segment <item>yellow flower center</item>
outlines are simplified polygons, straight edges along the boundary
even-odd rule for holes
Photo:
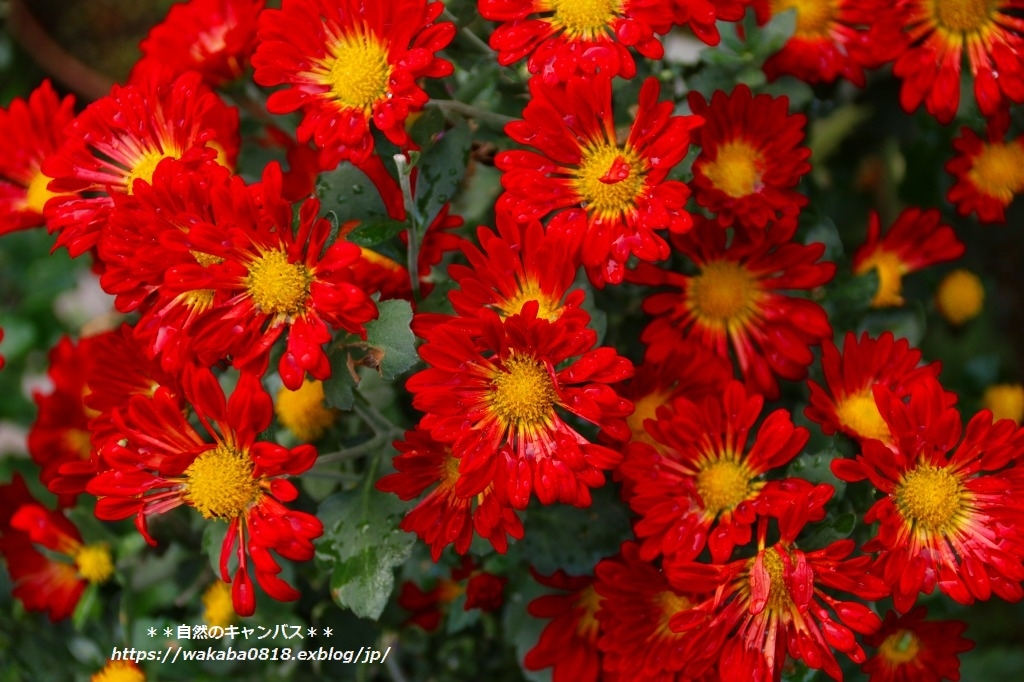
[[[520,431],[535,429],[549,420],[554,406],[557,402],[557,395],[551,378],[546,367],[531,357],[513,355],[504,362],[504,369],[495,373],[492,379],[489,403],[503,426]]]
[[[265,314],[278,314],[293,316],[305,310],[311,282],[313,278],[309,270],[301,263],[290,263],[284,250],[266,252],[251,263],[244,283],[256,306]]]
[[[721,511],[732,511],[736,506],[749,497],[752,491],[750,472],[739,462],[729,459],[715,459],[701,467],[696,479],[696,485],[707,512],[716,517]]]
[[[610,143],[599,143],[584,147],[581,161],[573,185],[591,215],[604,219],[614,218],[632,211],[644,187],[644,162],[631,148],[622,149]]]
[[[203,621],[210,626],[228,627],[236,618],[236,613],[233,607],[233,603],[230,583],[218,581],[210,585],[204,592],[201,599],[204,607]]]
[[[114,566],[108,545],[104,543],[97,543],[88,545],[82,545],[75,553],[73,558],[78,574],[90,583],[99,584],[106,582],[114,574]]]
[[[870,386],[840,400],[836,408],[838,420],[845,428],[863,438],[876,439],[887,443],[892,441],[890,429],[882,417],[878,409]]]
[[[690,306],[701,320],[714,327],[731,327],[743,323],[757,313],[760,288],[752,273],[739,263],[724,260],[706,263],[701,272],[690,281],[688,295]]]
[[[785,563],[778,548],[770,547],[762,552],[762,563],[770,582],[768,603],[766,608],[775,611],[782,610],[792,605],[792,599],[786,584],[785,576],[786,570]],[[751,560],[751,565],[756,561],[756,557]]]
[[[949,33],[962,34],[971,34],[982,30],[993,22],[992,16],[1004,0],[931,0],[930,7],[934,22],[942,29]]]
[[[79,455],[82,460],[86,460],[90,458],[92,450],[90,432],[84,429],[70,428],[63,433],[63,440],[68,447]]]
[[[657,632],[661,637],[678,638],[686,635],[672,631],[669,624],[671,618],[678,613],[691,609],[693,604],[689,599],[670,590],[664,590],[654,596],[653,601],[655,606],[660,608],[659,626]]]
[[[881,657],[893,667],[905,664],[915,660],[920,650],[920,639],[913,633],[906,630],[897,630],[886,638],[879,647],[878,652]]]
[[[36,213],[41,214],[48,200],[58,195],[58,193],[50,191],[47,187],[52,178],[42,174],[42,172],[37,170],[27,187],[25,204],[25,208]]]
[[[91,682],[145,682],[146,678],[144,673],[134,662],[126,660],[110,660],[100,671],[91,676]]]
[[[616,17],[621,15],[623,0],[540,0],[534,4],[538,12],[555,12],[549,20],[551,24],[564,30],[568,37],[572,39],[594,41],[604,36]]]
[[[184,500],[196,509],[206,518],[234,518],[243,514],[261,495],[259,481],[253,477],[254,464],[248,455],[222,444],[201,454],[184,472],[186,478]]]
[[[982,149],[975,159],[973,165],[967,174],[968,179],[982,194],[999,200],[1004,206],[1010,204],[1016,194],[1024,190],[1024,145],[1012,142],[1010,143],[991,143],[983,145]]]
[[[921,465],[906,474],[894,493],[896,505],[904,519],[927,531],[942,532],[947,530],[963,507],[963,496],[964,490],[960,480],[946,469],[927,465]]]
[[[275,412],[281,424],[293,433],[300,441],[311,442],[320,438],[335,421],[338,413],[326,406],[322,381],[306,379],[297,390],[293,391],[283,387],[277,394],[275,402]]]
[[[538,301],[538,318],[553,321],[560,317],[562,310],[561,302],[542,292],[537,282],[533,280],[527,280],[520,283],[519,289],[513,297],[498,301],[496,305],[503,319],[512,315],[521,313],[525,304],[531,301]]]
[[[795,35],[801,38],[827,38],[834,23],[838,12],[836,0],[770,0],[771,14],[774,16],[795,8],[797,21]]]
[[[983,406],[992,411],[994,420],[1011,419],[1019,424],[1024,418],[1024,387],[1020,384],[1002,384],[989,387],[985,392],[983,398]]]
[[[875,268],[878,276],[878,288],[871,302],[871,307],[878,308],[899,306],[903,304],[904,300],[901,294],[902,284],[902,276],[907,270],[905,263],[896,254],[880,250],[874,253],[864,261],[856,270],[857,274],[863,274]]]
[[[644,423],[649,419],[656,419],[657,409],[667,403],[669,395],[661,392],[655,392],[641,397],[634,401],[635,408],[633,414],[626,418],[627,424],[632,432],[632,440],[647,443],[657,447],[658,445],[646,430]]]
[[[576,602],[577,607],[582,610],[577,626],[577,631],[585,640],[592,641],[596,640],[599,632],[599,622],[596,618],[596,614],[599,609],[601,598],[591,584],[581,590]]]
[[[984,288],[979,278],[968,270],[958,269],[948,274],[939,285],[936,295],[936,304],[939,311],[946,320],[954,325],[960,325],[977,316],[981,311],[984,300]]]
[[[763,188],[762,171],[766,166],[761,152],[744,141],[737,139],[723,144],[717,150],[716,157],[703,165],[702,172],[715,187],[731,198],[742,198],[758,192]]]
[[[331,96],[345,108],[358,109],[369,115],[374,105],[387,97],[392,68],[389,62],[389,48],[384,40],[374,34],[364,34],[357,31],[343,35],[328,43],[329,56],[326,64],[329,70],[327,78]]]
[[[176,155],[170,154],[165,154],[161,151],[151,150],[146,152],[139,158],[126,179],[126,191],[128,195],[133,194],[134,190],[134,183],[137,178],[148,183],[152,183],[152,179],[159,163],[166,158],[176,158]]]

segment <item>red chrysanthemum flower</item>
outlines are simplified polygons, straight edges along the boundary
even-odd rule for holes
[[[487,308],[496,311],[502,318],[521,313],[526,302],[538,301],[538,317],[551,321],[572,319],[585,326],[590,317],[581,308],[584,298],[583,289],[570,290],[575,279],[578,262],[575,235],[555,229],[545,231],[537,221],[521,227],[500,211],[497,217],[497,234],[486,227],[478,227],[476,235],[479,247],[465,240],[460,245],[469,265],[454,264],[449,267],[449,275],[460,287],[449,294],[455,313],[467,318],[475,317],[481,309]]]
[[[538,583],[567,594],[548,594],[532,600],[526,610],[534,618],[551,620],[541,633],[535,646],[525,654],[523,665],[527,670],[538,671],[552,667],[552,682],[598,682],[601,678],[601,655],[597,647],[600,628],[596,616],[600,599],[594,587],[594,578],[587,576],[573,577],[560,570],[547,578],[531,568],[531,574]]]
[[[103,266],[100,282],[105,292],[115,295],[115,305],[121,313],[137,312],[141,315],[133,331],[150,356],[157,357],[165,370],[177,372],[190,357],[188,347],[192,340],[191,327],[199,317],[214,306],[214,290],[191,290],[182,292],[163,285],[168,271],[179,265],[206,266],[218,261],[216,257],[190,248],[184,243],[191,228],[200,223],[230,225],[240,221],[245,202],[236,198],[245,192],[241,178],[232,179],[227,168],[209,165],[200,172],[176,160],[170,159],[158,164],[151,181],[139,181],[131,195],[114,196],[114,209],[97,245],[97,255]]]
[[[901,617],[890,610],[878,631],[865,637],[866,643],[877,648],[877,653],[862,666],[863,671],[870,675],[869,682],[940,682],[947,679],[955,681],[960,679],[960,663],[958,654],[975,648],[973,642],[961,636],[968,625],[958,621],[924,621],[928,611],[921,605]]]
[[[435,55],[453,39],[456,27],[451,23],[433,24],[444,8],[443,3],[424,0],[313,0],[284,0],[280,10],[264,10],[259,20],[259,44],[252,59],[255,82],[265,86],[288,85],[269,96],[267,107],[274,114],[284,114],[303,109],[303,120],[297,131],[300,143],[312,140],[322,151],[321,160],[324,168],[332,168],[344,159],[359,164],[374,151],[370,122],[398,147],[410,144],[404,125],[410,113],[421,109],[429,98],[416,82],[424,77],[441,78],[454,72],[451,63]]]
[[[931,593],[936,587],[961,604],[987,599],[994,593],[1009,601],[1021,600],[1024,573],[1024,478],[1019,464],[1009,468],[1024,446],[1024,433],[1010,419],[992,424],[991,412],[982,411],[968,423],[964,437],[959,412],[947,404],[946,394],[936,380],[925,380],[916,385],[907,402],[881,385],[874,387],[877,406],[895,441],[890,447],[877,440],[867,440],[856,459],[833,460],[832,471],[843,481],[869,480],[883,495],[864,516],[867,524],[879,523],[877,535],[864,545],[864,550],[879,552],[877,571],[891,587],[896,610],[905,613],[914,605],[919,592]]]
[[[174,77],[172,73],[155,66],[139,75],[138,80],[127,86],[114,86],[110,95],[91,104],[68,128],[66,141],[61,150],[43,161],[43,174],[55,179],[48,185],[52,192],[86,192],[86,197],[62,196],[49,202],[46,213],[50,230],[60,232],[56,245],[66,247],[74,258],[96,245],[113,205],[112,194],[131,194],[137,179],[150,181],[159,162],[170,157],[195,165],[217,161],[233,167],[239,146],[237,109],[226,105],[203,84],[199,74],[191,72]]]
[[[757,501],[766,485],[762,477],[767,471],[786,465],[799,453],[809,438],[808,429],[793,426],[788,410],[780,409],[771,413],[752,436],[753,427],[761,415],[764,399],[758,395],[748,395],[740,381],[728,384],[720,396],[709,396],[698,402],[679,397],[669,409],[663,407],[658,420],[647,424],[652,439],[663,446],[659,451],[643,443],[632,444],[619,471],[631,484],[630,506],[640,517],[634,529],[641,542],[640,556],[649,561],[661,555],[682,560],[695,559],[707,545],[714,563],[728,562],[736,546],[750,543]]]
[[[959,136],[953,139],[953,145],[958,153],[946,164],[945,169],[955,178],[955,182],[948,192],[947,199],[956,206],[958,213],[965,216],[973,212],[981,223],[1005,223],[1005,210],[1019,193],[1024,192],[1024,134],[1011,140],[1005,140],[1010,120],[1004,112],[989,119],[985,141],[969,128],[963,127]]]
[[[26,610],[47,612],[51,622],[71,617],[82,594],[88,585],[106,582],[114,573],[114,566],[109,549],[104,543],[84,544],[80,533],[61,512],[47,510],[32,497],[22,477],[16,473],[11,483],[0,486],[0,552],[6,560],[13,588],[12,595],[23,603]]]
[[[671,27],[673,19],[670,0],[478,0],[479,15],[488,20],[505,22],[491,34],[490,45],[498,54],[498,63],[509,65],[529,55],[527,66],[531,74],[537,74],[546,83],[564,82],[576,74],[635,77],[636,65],[628,49],[632,47],[649,59],[661,59],[665,51],[655,34],[664,35]]]
[[[746,8],[754,0],[672,0],[674,23],[681,26],[686,24],[699,39],[711,46],[719,45],[720,35],[716,25],[716,21],[725,21],[734,22],[739,21],[743,18]]]
[[[921,365],[922,354],[905,339],[896,340],[891,332],[886,331],[876,340],[863,333],[859,341],[852,331],[845,334],[842,355],[834,343],[828,339],[823,345],[822,363],[827,390],[814,381],[809,381],[810,391],[809,406],[804,410],[807,418],[821,425],[823,433],[830,435],[841,432],[862,442],[871,438],[891,444],[892,437],[876,406],[873,391],[874,386],[883,385],[902,399],[909,396],[914,386],[924,378],[937,378],[942,366],[938,362]],[[949,394],[951,406],[956,400],[956,394]]]
[[[397,601],[399,606],[413,613],[405,623],[415,624],[428,631],[436,630],[450,605],[465,594],[463,608],[466,612],[477,608],[485,612],[493,611],[499,608],[503,602],[503,591],[508,579],[481,570],[469,556],[462,558],[460,566],[451,570],[451,578],[440,578],[429,591],[425,591],[412,582],[404,583]]]
[[[871,48],[873,38],[869,32],[877,18],[877,14],[889,3],[884,0],[756,0],[755,5],[759,23],[765,24],[773,17],[787,11],[796,11],[796,31],[781,49],[766,61],[764,69],[769,78],[774,80],[782,75],[791,75],[812,84],[831,83],[842,76],[862,88],[865,84],[864,68],[876,63]]]
[[[406,431],[404,441],[395,442],[395,447],[401,453],[392,460],[397,472],[383,477],[375,484],[379,490],[394,493],[404,500],[412,500],[433,484],[438,484],[417,506],[408,512],[400,525],[403,530],[416,533],[430,546],[432,558],[436,563],[446,545],[454,544],[456,553],[466,554],[475,533],[488,540],[499,553],[506,553],[508,544],[507,535],[520,540],[523,536],[523,526],[514,510],[500,502],[493,486],[489,486],[479,493],[463,497],[455,493],[459,479],[459,460],[453,456],[451,446],[436,442],[425,430]]]
[[[883,238],[878,214],[872,210],[869,219],[866,242],[854,253],[853,264],[854,272],[859,275],[875,269],[879,280],[878,289],[872,301],[872,307],[886,307],[903,305],[904,300],[901,295],[902,276],[930,265],[953,260],[964,254],[965,246],[956,236],[952,228],[941,223],[941,216],[936,209],[923,210],[914,206],[903,210]]]
[[[153,28],[139,46],[142,56],[134,68],[136,73],[155,64],[163,65],[178,73],[189,71],[199,72],[210,86],[214,87],[236,79],[245,71],[249,59],[256,46],[257,19],[264,6],[264,0],[191,0],[171,6],[164,21]]]
[[[876,49],[889,60],[895,56],[894,75],[904,80],[900,95],[901,104],[906,112],[914,111],[923,101],[927,110],[942,123],[949,123],[956,114],[960,100],[961,70],[963,59],[967,57],[974,83],[974,94],[983,115],[990,117],[1007,103],[1024,103],[1024,20],[1018,15],[1024,8],[1024,0],[902,0],[883,4],[874,21],[883,29],[877,36]]]
[[[766,547],[767,515],[758,525],[758,552],[753,558],[741,559],[725,565],[712,565],[690,562],[666,562],[665,571],[673,585],[712,595],[671,618],[671,629],[690,638],[690,656],[686,672],[693,677],[701,674],[717,663],[721,679],[766,682],[779,679],[787,654],[813,669],[821,669],[835,679],[843,679],[834,651],[842,652],[856,662],[864,662],[865,656],[853,633],[870,634],[881,625],[878,616],[860,602],[835,599],[824,588],[856,595],[860,599],[875,600],[888,593],[880,579],[868,574],[870,557],[848,558],[855,548],[854,540],[840,540],[822,549],[805,552],[793,543],[808,520],[824,519],[824,505],[832,495],[832,487],[794,479],[786,483],[789,490],[779,489],[772,505],[780,511],[771,514],[779,519],[779,541]]]
[[[229,203],[235,215],[218,216],[218,223],[197,222],[185,233],[173,232],[181,237],[176,247],[204,256],[176,266],[168,272],[164,285],[177,294],[212,292],[213,306],[192,325],[193,350],[211,363],[229,354],[237,368],[262,373],[266,369],[271,346],[288,330],[287,346],[277,365],[283,384],[291,390],[298,390],[307,372],[315,379],[326,380],[332,372],[323,346],[332,339],[332,330],[341,329],[365,337],[364,323],[377,317],[376,305],[355,282],[351,266],[360,256],[359,246],[340,240],[326,247],[332,228],[328,219],[318,217],[320,201],[310,198],[300,205],[294,231],[292,206],[281,197],[281,171],[275,163],[264,170],[263,180],[258,187],[247,187],[239,180],[231,182]]]
[[[663,572],[640,558],[636,544],[627,542],[616,557],[602,561],[596,566],[594,589],[601,598],[596,616],[600,626],[599,648],[603,655],[602,664],[605,678],[626,680],[641,679],[651,682],[700,682],[701,678],[694,678],[684,675],[684,670],[693,656],[691,649],[692,637],[671,631],[670,620],[678,614],[686,612],[700,597],[691,591],[677,589],[671,585]]]
[[[86,487],[90,493],[99,496],[95,514],[104,521],[135,517],[135,525],[150,544],[156,544],[147,529],[147,517],[187,504],[209,519],[219,519],[229,523],[220,558],[221,579],[232,584],[233,605],[237,613],[246,617],[255,611],[255,594],[249,573],[272,598],[291,602],[300,594],[280,577],[281,567],[270,552],[295,561],[311,560],[315,551],[311,541],[322,534],[322,524],[315,516],[286,508],[282,503],[296,499],[299,490],[283,476],[300,474],[313,465],[317,450],[308,444],[289,449],[256,437],[273,422],[273,403],[254,374],[242,373],[229,400],[210,370],[188,367],[183,378],[184,392],[205,435],[190,424],[176,399],[162,387],[151,397],[133,396],[124,408],[114,411],[119,440],[106,443],[100,456],[109,469],[101,472]],[[228,566],[233,554],[238,560],[233,580]]]
[[[790,380],[803,380],[814,357],[809,347],[833,336],[825,311],[816,303],[782,293],[788,290],[809,290],[827,283],[836,273],[832,262],[817,262],[826,248],[820,243],[805,245],[791,241],[797,226],[794,222],[777,223],[763,230],[738,228],[730,241],[726,231],[713,221],[697,218],[692,233],[672,236],[673,247],[694,261],[698,273],[692,276],[660,269],[643,263],[630,276],[630,281],[641,284],[673,286],[677,291],[651,294],[642,305],[645,312],[655,317],[640,336],[648,345],[647,358],[657,362],[673,354],[678,343],[687,338],[705,345],[721,357],[730,358],[730,346],[749,387],[771,399],[779,394],[778,377]]]
[[[805,115],[788,114],[788,97],[775,98],[765,94],[754,96],[746,85],[738,85],[730,96],[719,90],[714,93],[709,104],[696,90],[687,97],[694,114],[703,118],[706,123],[694,133],[693,142],[702,148],[693,165],[693,185],[696,202],[716,215],[720,225],[728,226],[736,222],[763,228],[771,221],[784,217],[794,217],[807,202],[807,197],[794,190],[803,175],[810,171],[810,149],[803,146]]]
[[[570,412],[622,440],[629,431],[623,418],[632,411],[632,404],[618,396],[610,384],[632,375],[632,364],[609,347],[594,348],[598,337],[590,329],[556,323],[537,317],[538,303],[530,301],[520,313],[503,319],[489,309],[480,311],[478,335],[457,322],[434,327],[419,352],[430,367],[409,378],[406,388],[414,394],[413,406],[426,413],[423,424],[437,440],[451,444],[453,454],[460,462],[455,492],[462,497],[479,493],[498,480],[498,490],[516,510],[525,508],[534,489],[542,504],[561,502],[583,507],[591,504],[590,489],[604,484],[603,470],[614,468],[622,457],[616,451],[590,442],[564,420],[561,413]]]
[[[51,179],[40,171],[42,161],[61,147],[65,138],[67,128],[74,119],[74,97],[70,95],[61,100],[47,79],[26,100],[14,99],[7,109],[0,108],[0,235],[21,229],[44,225],[44,206],[56,193],[47,189]]]
[[[576,232],[582,242],[582,261],[594,284],[620,283],[630,254],[648,262],[668,258],[670,248],[655,231],[666,228],[678,234],[687,231],[692,222],[684,207],[690,192],[683,182],[667,179],[668,173],[686,156],[691,131],[702,123],[697,116],[672,116],[672,102],[659,102],[659,83],[651,77],[641,87],[637,117],[624,144],[618,140],[612,115],[612,91],[610,78],[602,74],[591,79],[573,78],[564,86],[547,86],[537,79],[530,81],[531,99],[523,113],[523,120],[507,124],[506,133],[517,142],[534,147],[541,153],[522,150],[502,152],[496,158],[496,165],[503,171],[502,184],[506,191],[497,202],[498,211],[508,211],[519,223],[536,220],[558,210],[551,226]]]
[[[703,345],[687,340],[677,345],[673,353],[656,362],[647,358],[636,367],[635,376],[619,389],[619,394],[634,403],[635,410],[627,419],[632,441],[644,442],[659,449],[660,445],[651,437],[645,426],[648,420],[657,420],[659,407],[670,405],[675,399],[683,397],[695,402],[712,395],[720,396],[733,377],[732,367],[727,360],[716,355]]]
[[[87,380],[94,359],[90,351],[91,339],[85,338],[77,344],[64,335],[49,352],[47,373],[53,388],[47,392],[39,390],[33,391],[33,399],[37,407],[37,415],[30,428],[27,437],[27,448],[32,459],[40,468],[39,478],[49,488],[59,476],[59,471],[63,466],[75,463],[91,468],[92,450],[89,422],[95,414],[87,410],[83,397],[88,393]],[[62,507],[74,504],[76,494],[84,492],[84,486],[77,489],[63,490],[59,500]]]

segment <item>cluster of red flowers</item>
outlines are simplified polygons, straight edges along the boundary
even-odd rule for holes
[[[880,680],[956,677],[963,627],[927,622],[917,596],[939,590],[958,603],[1024,597],[1024,430],[983,410],[963,427],[954,395],[938,383],[939,366],[893,334],[847,334],[840,349],[821,294],[845,264],[825,261],[826,245],[799,240],[800,217],[810,198],[797,189],[811,167],[803,114],[791,113],[788,98],[754,93],[747,85],[686,98],[691,114],[680,114],[653,76],[638,84],[636,101],[623,102],[618,80],[637,75],[635,56],[661,58],[661,35],[683,24],[711,46],[719,41],[715,20],[737,21],[749,4],[760,23],[795,10],[796,34],[764,66],[767,76],[864,85],[866,71],[891,61],[908,112],[921,104],[944,124],[956,113],[965,44],[979,109],[990,120],[986,141],[966,128],[956,140],[949,199],[960,212],[995,222],[1024,183],[1024,137],[1008,141],[1007,104],[1024,102],[1024,0],[959,3],[869,0],[478,0],[479,14],[497,24],[489,39],[501,65],[527,60],[529,102],[504,132],[518,146],[495,155],[502,191],[495,204],[495,228],[477,227],[474,242],[449,232],[462,224],[445,206],[426,232],[433,241],[410,257],[426,271],[457,246],[465,262],[449,266],[451,314],[417,310],[412,322],[424,366],[404,383],[420,421],[395,446],[394,470],[375,485],[414,504],[400,525],[426,542],[436,563],[449,545],[464,556],[478,535],[502,554],[527,531],[519,515],[533,502],[587,507],[611,474],[634,516],[634,538],[587,576],[534,576],[555,591],[528,606],[534,617],[552,619],[524,663],[562,680],[778,680],[789,658],[841,680],[840,653]],[[440,1],[421,0],[285,0],[270,10],[259,0],[195,0],[177,6],[146,40],[131,79],[79,113],[47,83],[0,117],[0,233],[44,225],[73,257],[89,254],[102,286],[132,323],[75,342],[64,337],[50,353],[51,391],[36,393],[39,415],[29,436],[30,454],[61,509],[40,506],[18,477],[0,493],[0,548],[25,607],[66,618],[88,584],[109,580],[118,568],[107,546],[86,543],[61,511],[88,493],[101,520],[131,520],[151,545],[151,520],[181,505],[228,525],[218,566],[241,616],[255,612],[256,585],[275,600],[296,600],[300,592],[281,577],[281,559],[308,561],[324,528],[317,516],[288,507],[300,493],[288,478],[309,471],[319,454],[309,443],[289,448],[266,438],[275,410],[263,380],[275,372],[286,390],[298,392],[332,377],[327,345],[340,334],[366,338],[380,298],[403,297],[415,305],[429,287],[389,258],[345,240],[352,225],[333,226],[312,194],[312,178],[346,161],[366,171],[396,221],[413,212],[379,156],[384,139],[410,162],[417,148],[406,123],[428,103],[428,84],[455,71],[443,53],[457,34]],[[874,307],[902,306],[902,276],[961,256],[966,249],[936,210],[909,207],[883,236],[878,214],[866,215],[867,239],[843,274],[877,273]],[[871,483],[876,501],[862,518],[874,537],[814,543],[814,527],[826,523],[835,488],[788,475],[811,435],[786,409],[765,406],[807,379],[806,417],[826,434],[852,438],[858,453],[830,463],[836,480]],[[271,162],[253,182],[239,173],[240,113],[216,90],[250,70],[257,85],[276,88],[265,103],[271,114],[298,114],[294,140],[274,127],[265,133],[289,146],[290,172]],[[468,559],[428,592],[407,583],[399,600],[427,630],[438,627],[445,608],[465,593],[465,608],[498,609],[505,580]],[[637,364],[600,341],[580,271],[594,289],[625,287],[645,295]],[[883,619],[864,603],[888,598],[896,609]],[[807,378],[819,357],[823,383]]]

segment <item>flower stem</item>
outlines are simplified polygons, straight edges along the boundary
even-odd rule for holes
[[[489,122],[502,127],[517,119],[480,108],[473,105],[455,100],[436,99],[432,99],[427,102],[426,106],[436,108],[444,112],[449,111],[458,113],[467,117]]]
[[[400,153],[393,156],[397,168],[407,214],[410,221],[410,227],[406,230],[408,235],[407,254],[407,270],[409,275],[412,294],[415,302],[418,303],[420,299],[420,293],[418,269],[419,239],[420,225],[413,198],[411,183],[412,164],[405,154]]]

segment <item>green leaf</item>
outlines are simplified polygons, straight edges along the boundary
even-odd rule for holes
[[[804,533],[798,542],[799,547],[806,551],[810,551],[824,548],[835,542],[848,538],[853,532],[857,524],[858,515],[853,512],[830,512],[827,517],[820,522],[811,524],[806,527]]]
[[[348,162],[344,162],[334,170],[321,175],[317,184],[317,195],[321,201],[321,209],[323,213],[331,212],[336,216],[339,226],[351,220],[367,221],[373,219],[387,219],[388,215],[383,201],[373,181],[361,170]]]
[[[418,357],[416,352],[415,337],[411,330],[412,312],[410,302],[403,300],[390,300],[378,303],[379,317],[366,325],[367,333],[367,343],[379,351],[375,358],[376,366],[382,378],[389,381],[412,367],[417,361]]]
[[[407,506],[395,496],[378,492],[375,488],[341,492],[325,500],[320,506],[318,515],[325,526],[325,533],[317,542],[317,562],[331,572],[330,584],[332,597],[341,606],[349,609],[357,616],[375,620],[380,617],[394,588],[393,568],[401,564],[409,557],[416,535],[400,530],[398,526]]]
[[[773,54],[782,48],[796,32],[797,14],[795,9],[780,13],[772,17],[770,21],[759,29],[755,29],[752,35],[748,32],[748,41],[755,54],[763,59]]]
[[[376,219],[363,222],[355,228],[346,236],[346,240],[362,247],[372,247],[389,240],[395,237],[409,226],[406,222],[387,219]]]
[[[927,326],[925,310],[919,301],[910,301],[905,308],[872,311],[864,321],[860,331],[868,331],[872,336],[876,337],[887,331],[891,331],[896,339],[905,338],[914,347],[918,346],[923,338]]]
[[[419,224],[425,227],[430,225],[445,204],[454,197],[465,174],[467,168],[472,135],[466,123],[461,123],[442,134],[436,142],[424,147],[417,165],[419,172],[417,179],[414,203],[420,219]]]
[[[445,625],[445,632],[450,635],[455,634],[472,626],[480,619],[481,612],[479,608],[465,609],[467,596],[464,592],[450,604],[448,610]]]
[[[560,568],[578,576],[591,573],[598,561],[617,552],[622,542],[632,536],[627,510],[617,501],[613,488],[607,487],[593,491],[594,503],[590,508],[582,509],[561,505],[546,506],[531,505],[524,516],[526,530],[524,538],[510,547],[508,554],[510,560],[533,566],[543,574],[551,574]]]

